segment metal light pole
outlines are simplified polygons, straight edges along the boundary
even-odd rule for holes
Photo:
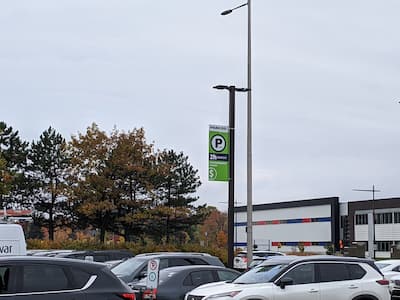
[[[253,253],[253,236],[252,217],[253,213],[252,196],[252,88],[251,73],[252,73],[251,62],[251,0],[246,1],[248,2],[228,10],[223,11],[220,15],[227,15],[231,13],[235,10],[239,8],[243,7],[247,5],[248,10],[247,27],[248,31],[247,36],[247,87],[248,91],[247,96],[247,267],[249,267],[252,261]]]
[[[372,219],[371,217],[368,223],[368,227],[373,228],[369,230],[371,232],[372,238],[372,242],[370,238],[368,240],[368,251],[370,258],[375,258],[375,193],[377,192],[381,192],[380,190],[376,190],[374,185],[373,184],[372,189],[353,189],[353,191],[366,192],[372,192]]]
[[[234,142],[235,120],[235,92],[247,92],[249,89],[241,88],[237,88],[234,86],[219,85],[212,87],[220,90],[229,90],[229,134],[230,138],[229,153],[229,176],[228,199],[228,267],[233,268],[233,263],[234,253],[233,249],[234,239],[234,202],[235,204],[234,195],[234,179],[235,175],[234,168],[235,140]]]

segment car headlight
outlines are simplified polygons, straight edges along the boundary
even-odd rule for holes
[[[207,299],[214,299],[226,297],[233,297],[240,293],[242,291],[240,290],[238,291],[234,291],[218,294],[213,295],[208,297]]]

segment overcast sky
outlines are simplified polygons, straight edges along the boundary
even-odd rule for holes
[[[223,84],[246,87],[247,41],[247,7],[223,17],[219,12],[243,3],[235,0],[205,0],[199,1],[177,0],[35,0],[3,0],[0,5],[0,119],[21,132],[21,137],[31,142],[51,125],[66,138],[85,130],[93,122],[109,133],[114,126],[122,130],[144,127],[149,142],[154,141],[157,148],[183,151],[198,170],[203,184],[199,190],[199,203],[208,203],[226,211],[228,185],[224,183],[208,182],[208,124],[228,124],[228,95],[226,91],[213,90],[212,85]],[[372,194],[351,191],[354,189],[369,189],[374,185],[382,191],[376,195],[381,198],[400,196],[400,33],[400,2],[396,0],[342,0],[328,1],[306,0],[252,0],[253,52],[253,200],[255,204],[333,196],[339,196],[342,201],[372,198]],[[237,94],[236,135],[236,200],[242,205],[246,205],[246,94]]]

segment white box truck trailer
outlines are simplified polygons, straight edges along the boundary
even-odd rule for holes
[[[22,255],[26,255],[26,245],[25,236],[21,225],[15,224],[0,224],[0,256]]]

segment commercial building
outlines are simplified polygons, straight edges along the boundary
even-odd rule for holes
[[[390,258],[393,247],[399,249],[400,247],[400,198],[389,198],[387,199],[380,199],[363,201],[349,202],[348,203],[349,242],[356,242],[359,244],[364,244],[368,253],[370,245],[375,244],[375,257],[380,258]],[[374,243],[367,244],[369,239],[372,239]],[[373,215],[375,219],[371,219]]]
[[[382,199],[359,201],[340,202],[338,196],[337,197],[323,198],[254,205],[253,210],[253,233],[254,243],[258,249],[265,249],[286,252],[299,251],[303,246],[306,251],[320,253],[325,253],[329,246],[334,245],[335,249],[339,250],[341,246],[349,246],[356,244],[365,246],[366,255],[381,258],[389,258],[395,247],[400,248],[400,198]],[[235,207],[235,247],[245,248],[246,246],[247,207]],[[373,253],[368,253],[369,248],[375,248]]]
[[[337,245],[339,242],[339,197],[332,197],[330,198],[325,198],[295,201],[255,205],[253,207],[253,232],[254,244],[260,249],[276,250],[286,252],[294,251],[300,247],[304,246],[307,251],[324,253],[327,247],[332,244]],[[246,247],[246,228],[247,222],[246,207],[237,207],[235,210],[235,230],[236,230],[234,247]]]

